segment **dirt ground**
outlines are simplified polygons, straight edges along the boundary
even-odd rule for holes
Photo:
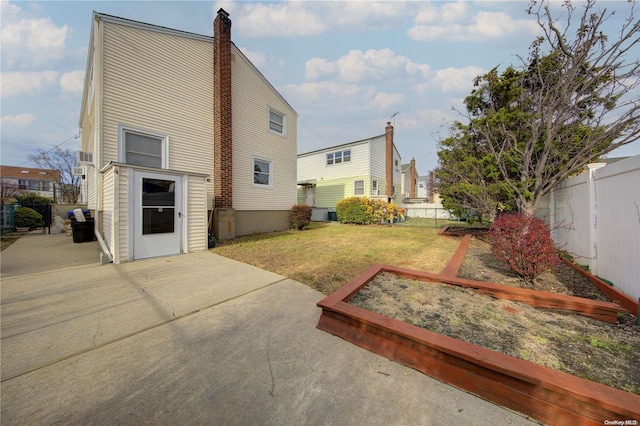
[[[349,303],[423,328],[512,356],[640,395],[640,327],[634,325],[635,317],[628,314],[619,316],[618,324],[610,324],[579,315],[536,308],[517,302],[496,299],[478,294],[473,290],[437,283],[426,283],[383,272],[358,292]],[[522,287],[522,282],[504,266],[491,257],[489,244],[474,238],[458,276],[472,279]],[[560,266],[556,272],[545,272],[536,285],[535,289],[601,300],[608,299],[584,277],[566,266]]]

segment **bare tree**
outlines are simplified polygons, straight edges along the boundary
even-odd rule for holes
[[[476,88],[465,101],[469,125],[462,125],[464,132],[446,140],[449,146],[458,147],[461,140],[472,141],[487,167],[475,173],[481,176],[491,175],[501,186],[501,194],[508,194],[515,202],[515,208],[524,213],[533,214],[542,198],[566,178],[583,170],[586,165],[597,160],[615,149],[635,141],[640,137],[640,62],[636,51],[640,40],[640,21],[635,14],[635,3],[618,2],[618,10],[628,10],[628,15],[613,38],[604,34],[604,24],[616,13],[596,8],[596,0],[581,2],[582,12],[568,0],[562,5],[565,9],[563,23],[553,17],[548,0],[530,2],[528,13],[536,17],[544,34],[531,44],[528,58],[521,58],[521,67],[508,69],[500,75],[494,70],[476,80]],[[440,169],[458,173],[458,164],[445,162],[441,154]],[[504,200],[497,196],[496,202]]]
[[[45,169],[55,170],[59,172],[59,181],[57,187],[59,196],[62,201],[73,204],[77,203],[80,193],[80,176],[73,176],[72,170],[76,163],[76,156],[75,152],[68,149],[64,150],[58,147],[51,150],[38,149],[36,154],[27,155],[28,160],[38,165],[38,167]]]
[[[8,199],[9,200],[19,193],[19,186],[16,184],[14,179],[0,178],[0,200],[2,204],[6,203]]]

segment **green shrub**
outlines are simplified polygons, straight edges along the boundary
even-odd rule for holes
[[[371,199],[363,197],[350,197],[339,202],[336,207],[337,218],[341,223],[364,224],[378,224],[384,222],[391,222],[395,219],[399,218],[403,218],[400,208],[396,205],[379,199]]]
[[[292,227],[296,229],[301,230],[310,223],[312,212],[312,207],[305,205],[294,205],[291,209],[291,219]]]
[[[30,208],[26,207],[19,207],[15,212],[15,225],[18,227],[27,227],[30,229],[34,229],[43,226],[43,220],[42,216],[36,211]]]
[[[43,205],[52,204],[53,200],[39,195],[35,193],[29,193],[16,197],[17,204],[45,204]]]
[[[336,207],[337,220],[342,223],[361,224],[368,224],[373,223],[373,210],[369,205],[369,199],[362,197],[352,197],[341,200]]]

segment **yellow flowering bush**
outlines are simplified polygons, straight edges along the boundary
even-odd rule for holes
[[[380,199],[371,199],[364,197],[350,197],[339,202],[336,207],[337,218],[341,223],[364,224],[376,224],[392,222],[396,219],[404,220],[401,209],[396,205]]]

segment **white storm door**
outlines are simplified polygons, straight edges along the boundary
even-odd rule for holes
[[[308,185],[305,189],[305,205],[313,207],[314,203],[314,187]]]
[[[135,172],[134,179],[134,214],[132,218],[133,230],[133,251],[134,259],[139,259],[177,254],[181,252],[182,206],[182,177],[142,172]]]

